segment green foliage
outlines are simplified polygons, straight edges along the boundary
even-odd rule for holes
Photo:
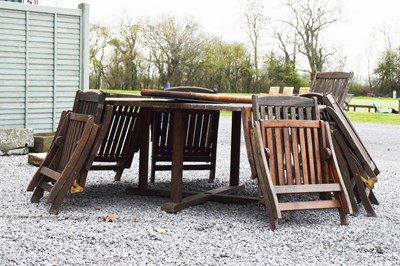
[[[362,88],[362,84],[354,82],[353,83],[352,82],[349,90],[349,93],[356,95],[354,96],[359,96],[363,94],[361,94]]]
[[[91,64],[90,83],[90,89],[102,89],[106,88],[124,90],[147,88],[162,88],[168,80],[172,86],[190,85],[216,89],[220,92],[243,93],[253,93],[266,92],[269,85],[280,86],[295,86],[295,93],[299,87],[309,86],[307,79],[299,75],[295,65],[295,53],[291,56],[283,56],[272,54],[263,62],[257,62],[256,49],[250,53],[250,49],[241,43],[226,42],[217,37],[209,36],[203,32],[198,23],[190,18],[181,18],[170,16],[165,16],[153,21],[134,21],[125,15],[115,29],[99,24],[92,24],[90,34],[90,60]]]
[[[373,72],[378,75],[378,91],[380,95],[385,96],[391,95],[392,91],[399,90],[400,86],[400,48],[395,50],[387,50],[384,52],[379,60],[378,65]]]
[[[242,44],[234,43],[232,44],[224,42],[218,39],[214,39],[208,43],[204,50],[204,57],[202,61],[204,79],[203,83],[204,87],[217,88],[221,92],[249,92],[251,77],[252,77],[250,61],[250,55]]]
[[[292,86],[297,89],[302,86],[307,86],[307,82],[302,78],[296,70],[294,64],[286,62],[283,56],[277,56],[272,52],[267,61],[267,73],[270,85],[273,86],[278,86],[282,87],[287,86]]]

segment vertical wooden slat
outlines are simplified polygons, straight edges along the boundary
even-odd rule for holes
[[[203,118],[203,114],[199,113],[200,114],[196,114],[195,117],[196,121],[195,122],[195,132],[193,141],[192,145],[195,150],[198,146],[199,141],[201,136],[201,132],[202,126],[201,128]]]
[[[279,183],[279,177],[276,166],[275,154],[276,152],[275,146],[273,133],[273,129],[271,128],[267,128],[264,130],[262,130],[263,138],[264,142],[264,147],[268,147],[269,151],[271,155],[268,160],[271,174],[273,178],[274,185],[280,184]]]
[[[268,106],[266,107],[262,107],[263,109],[266,108],[267,110],[267,119],[270,120],[274,119],[274,107],[272,106]],[[264,117],[261,118],[264,118],[265,116],[265,115],[264,113]]]
[[[279,184],[284,185],[285,183],[285,178],[283,164],[284,164],[284,160],[282,136],[282,130],[279,128],[273,128],[273,130],[275,137],[275,143],[277,159],[277,170],[279,180]]]
[[[314,141],[315,147],[314,145],[315,151],[315,155],[316,155],[315,159],[316,163],[316,183],[321,184],[322,184],[322,179],[321,158],[321,152],[320,154],[321,149],[320,142],[319,137],[320,139],[318,127],[313,129],[314,133]]]
[[[201,138],[199,142],[199,148],[205,152],[209,152],[208,141],[210,125],[210,114],[203,114],[202,129],[201,128],[202,134],[200,134]]]
[[[169,133],[170,133],[168,129],[170,127],[169,123],[172,118],[172,113],[168,112],[163,112],[165,113],[158,113],[158,114],[160,118],[160,132],[159,147],[163,153],[163,155],[168,148],[168,139],[172,138],[171,137]]]
[[[295,174],[294,172],[295,178],[295,183],[296,185],[300,185],[301,183],[301,174],[299,154],[299,146],[298,137],[299,139],[298,133],[299,129],[297,128],[292,128],[292,135],[293,155],[293,160],[294,168]]]
[[[315,166],[316,162],[315,161],[314,154],[313,149],[314,151],[313,144],[313,140],[312,142],[313,137],[312,136],[312,132],[311,128],[307,128],[306,130],[307,138],[308,158],[310,175],[311,183],[311,184],[315,184]]]
[[[186,129],[185,133],[185,147],[189,150],[191,150],[193,146],[193,140],[195,137],[195,130],[196,116],[195,114],[187,113],[185,116],[185,121],[184,121]]]
[[[261,107],[257,105],[257,109],[256,110],[260,112],[260,117],[255,118],[257,119],[264,118],[266,116],[266,112],[264,111],[266,111],[265,107]]]
[[[115,154],[122,154],[122,148],[123,150],[125,140],[127,135],[130,130],[131,124],[131,118],[132,120],[131,111],[135,109],[132,107],[125,107],[126,112],[125,110],[124,116],[122,122],[123,122],[117,138],[117,142],[115,144],[113,152]]]
[[[281,119],[288,120],[289,118],[289,108],[288,106],[284,106],[283,108],[282,106],[281,112],[282,110],[282,114]]]
[[[299,130],[300,146],[300,150],[302,166],[303,180],[303,184],[309,184],[309,173],[307,156],[307,150],[305,138],[306,137],[304,128],[300,128]]]
[[[128,111],[129,107],[125,106],[123,106],[121,111],[119,114],[120,116],[118,122],[116,130],[113,136],[113,139],[112,146],[110,146],[109,153],[113,155],[114,156],[116,156],[117,152],[117,147],[118,147],[121,135],[120,131],[121,132],[125,133],[126,114]]]
[[[113,112],[111,121],[108,129],[104,139],[101,145],[98,153],[104,158],[106,148],[109,144],[111,137],[112,132],[111,132],[114,127],[115,122],[116,123],[115,119],[116,121],[117,106],[112,106],[112,112]]]
[[[326,174],[328,170],[329,172],[329,166],[327,158],[324,157],[322,168],[323,167],[322,173],[323,172],[322,181],[323,183],[327,183],[331,182],[327,179],[327,175]],[[322,145],[323,147],[327,147],[327,141],[326,134],[331,134],[330,132],[326,132],[326,126],[325,122],[321,121],[321,131]],[[340,162],[340,160],[338,157],[338,161]],[[331,148],[333,147],[328,147]]]
[[[291,137],[289,133],[289,128],[286,127],[282,129],[283,133],[284,149],[286,170],[286,174],[287,184],[293,184],[293,180],[292,161],[292,154],[291,141],[292,143]]]
[[[282,107],[280,106],[276,106],[275,109],[275,119],[277,120],[281,120],[282,118],[282,114],[281,116],[282,112]]]

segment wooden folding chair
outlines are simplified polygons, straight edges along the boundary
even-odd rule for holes
[[[76,93],[73,107],[72,112],[77,113],[91,115],[95,118],[94,119],[95,123],[101,123],[103,116],[103,112],[105,105],[105,95],[103,92],[93,91],[94,90],[82,91],[78,90]]]
[[[51,203],[50,214],[57,214],[66,194],[69,193],[73,184],[77,179],[90,153],[97,134],[98,127],[94,122],[94,118],[88,115],[78,114],[70,112],[68,113],[65,112],[62,116],[59,126],[59,129],[54,141],[45,159],[33,177],[28,186],[28,191],[34,191],[31,200],[32,202],[37,203],[43,196],[45,191],[49,192],[47,202]]]
[[[376,217],[376,214],[371,204],[379,204],[372,190],[377,180],[377,176],[380,172],[377,166],[370,155],[350,120],[334,98],[332,95],[327,95],[322,98],[327,107],[322,110],[322,117],[330,123],[334,144],[337,151],[341,156],[338,156],[338,160],[343,177],[350,180],[355,195],[358,202],[362,202],[368,216],[372,217]]]
[[[219,111],[201,110],[187,111],[184,115],[185,136],[184,147],[183,170],[210,170],[209,181],[215,180],[216,159],[219,118]],[[155,171],[170,171],[172,168],[172,137],[175,126],[170,123],[173,113],[162,110],[154,110],[152,126],[152,149],[151,172],[150,182],[155,182]],[[197,93],[217,93],[209,89],[196,87],[188,87],[172,87],[166,91],[183,91]]]
[[[274,96],[279,95],[279,93],[280,87],[274,86],[272,87],[270,87],[268,94],[270,96]]]
[[[99,132],[92,150],[84,169],[83,169],[78,183],[82,187],[84,186],[87,176],[89,170],[112,170],[116,172],[113,180],[120,181],[122,174],[125,169],[130,167],[135,153],[139,150],[138,136],[141,124],[139,117],[139,108],[127,106],[115,106],[107,105],[106,101],[106,97],[112,97],[117,98],[130,97],[130,95],[118,94],[114,94],[92,91],[77,91],[73,108],[73,112],[93,115],[96,123],[100,126]]]
[[[284,120],[259,120],[255,125],[255,142],[254,146],[256,157],[257,172],[260,180],[259,184],[264,197],[270,223],[271,229],[276,229],[284,211],[322,209],[337,208],[339,212],[341,224],[348,224],[348,215],[353,212],[349,197],[338,167],[329,131],[328,125],[324,121]],[[292,197],[283,197],[288,194]],[[300,193],[303,197],[297,197]]]
[[[351,100],[354,95],[355,94],[349,94],[349,92],[346,96],[346,97],[342,106],[343,109],[347,111],[349,110],[349,107]]]
[[[314,120],[319,119],[319,110],[318,105],[316,100],[312,98],[308,99],[303,97],[295,96],[290,96],[260,97],[256,95],[253,95],[252,98],[253,113],[254,121],[259,119],[278,120],[285,120],[289,119],[294,120]]]
[[[306,94],[310,92],[310,87],[300,87],[299,90],[298,95]]]
[[[293,95],[294,87],[284,87],[283,90],[282,95],[287,96],[291,96]]]
[[[124,169],[130,168],[135,153],[139,151],[140,143],[140,131],[142,127],[149,126],[149,123],[143,120],[139,107],[118,105],[114,105],[110,107],[112,109],[110,121],[104,133],[104,137],[98,139],[101,141],[93,162],[89,165],[91,170],[112,170],[116,172],[114,179],[116,181],[120,181]]]
[[[275,97],[253,95],[252,100],[253,109],[247,109],[242,112],[242,116],[244,136],[246,144],[248,158],[251,170],[251,178],[256,178],[257,176],[254,161],[254,157],[252,147],[252,138],[253,122],[259,119],[278,120],[285,120],[289,119],[296,120],[314,120],[319,119],[319,108],[315,98],[308,99],[296,96],[273,96]]]
[[[353,76],[353,72],[318,72],[315,76],[313,81],[311,85],[310,92],[320,93],[324,95],[330,94],[334,96],[341,107],[343,107],[350,87]]]

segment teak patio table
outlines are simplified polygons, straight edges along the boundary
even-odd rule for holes
[[[126,188],[126,192],[142,195],[157,195],[161,196],[170,195],[170,201],[162,205],[162,210],[169,212],[177,212],[190,206],[203,203],[207,201],[238,202],[242,203],[257,200],[257,198],[246,197],[227,195],[244,189],[244,185],[239,185],[240,150],[241,130],[241,113],[246,109],[251,108],[251,103],[214,103],[173,101],[173,99],[139,98],[106,98],[106,104],[112,105],[133,106],[138,106],[142,108],[143,114],[147,126],[143,127],[139,159],[139,178],[137,187],[130,186]],[[185,110],[224,110],[232,112],[231,141],[230,176],[230,181],[229,186],[219,188],[204,192],[183,192],[182,186],[184,143],[184,114]],[[149,130],[152,109],[166,110],[172,113],[171,121],[174,125],[172,162],[171,181],[171,187],[170,191],[148,188]]]

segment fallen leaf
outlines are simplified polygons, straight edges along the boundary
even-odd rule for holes
[[[117,220],[118,216],[116,213],[111,213],[113,214],[110,214],[104,217],[103,220],[105,222],[113,222]]]
[[[381,246],[377,246],[376,249],[377,253],[379,254],[383,254],[384,253],[382,247]]]
[[[156,228],[155,231],[161,234],[167,233],[165,232],[167,231],[166,228],[160,227],[158,228]]]

